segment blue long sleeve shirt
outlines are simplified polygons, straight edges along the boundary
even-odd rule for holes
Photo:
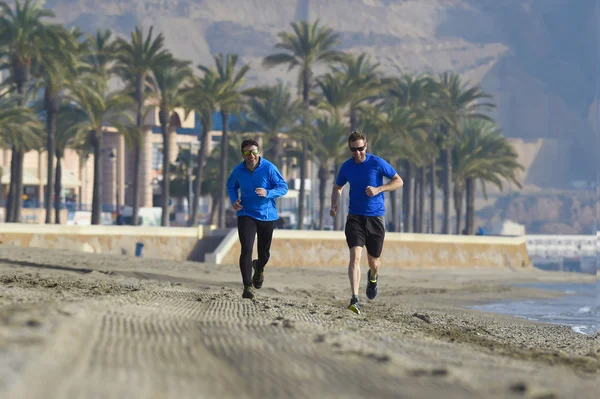
[[[288,191],[288,186],[280,172],[274,164],[261,157],[257,166],[254,171],[250,171],[245,164],[245,162],[238,164],[232,171],[227,182],[227,191],[232,205],[236,200],[240,199],[243,207],[240,211],[237,211],[237,216],[249,216],[257,220],[264,221],[274,221],[279,219],[275,198],[285,195]],[[255,191],[258,187],[266,189],[266,197],[259,196]]]

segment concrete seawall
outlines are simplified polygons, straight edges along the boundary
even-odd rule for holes
[[[134,256],[137,243],[144,243],[143,256],[150,258],[203,261],[221,264],[237,264],[240,252],[236,229],[218,230],[208,226],[193,228],[113,226],[80,226],[13,224],[0,224],[0,244],[28,247],[65,249],[95,253],[105,253]],[[382,258],[386,266],[413,268],[452,267],[483,267],[506,268],[516,270],[528,269],[532,267],[526,248],[524,237],[465,236],[397,233],[387,233]],[[348,263],[348,251],[343,231],[311,231],[275,230],[269,266],[282,267],[344,266]],[[366,250],[362,255],[366,259]]]
[[[449,235],[396,233],[387,233],[381,261],[387,266],[414,268],[453,267],[488,267],[518,269],[528,269],[532,267],[527,251],[524,237],[463,236]],[[348,249],[343,232],[276,230],[271,249],[271,266],[292,267],[305,267],[326,265],[333,266],[345,266],[348,262]],[[219,249],[210,260],[217,263],[238,263],[240,249],[236,231],[230,233],[221,244]],[[366,264],[366,248],[363,252],[363,264]]]
[[[105,226],[99,225],[85,226],[12,224],[1,224],[0,229],[0,244],[28,247],[64,249],[93,253],[105,253],[131,256],[135,255],[136,243],[144,244],[143,253],[144,257],[158,258],[176,260],[188,260],[200,240],[211,230],[207,227],[201,226],[197,228],[113,226]]]

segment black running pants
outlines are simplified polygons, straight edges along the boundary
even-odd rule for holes
[[[252,256],[255,239],[257,236],[257,250],[258,254],[257,267],[258,270],[263,270],[270,257],[270,251],[275,221],[260,221],[248,216],[240,216],[237,218],[238,234],[241,245],[241,251],[239,263],[244,286],[248,286],[252,285]]]

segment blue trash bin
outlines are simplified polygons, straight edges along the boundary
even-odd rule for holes
[[[135,256],[137,257],[141,257],[142,255],[144,245],[145,244],[137,242],[139,243],[136,243]]]

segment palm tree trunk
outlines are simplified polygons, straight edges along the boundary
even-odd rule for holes
[[[22,149],[13,146],[13,152],[11,162],[11,188],[9,193],[10,207],[10,213],[7,213],[7,221],[15,223],[20,222],[20,214],[22,203],[23,181],[23,161],[24,155]],[[30,66],[31,59],[16,65],[13,71],[13,78],[16,84],[17,92],[20,97],[18,102],[20,106],[25,106],[24,91],[24,84],[29,80]],[[12,168],[13,166],[12,159],[14,159],[14,172]]]
[[[16,190],[16,180],[15,178],[16,174],[17,154],[17,150],[13,144],[11,151],[10,177],[9,186],[9,190],[7,198],[6,211],[5,218],[5,222],[13,222],[12,217],[14,202],[14,194]]]
[[[55,224],[61,224],[60,218],[61,202],[62,180],[62,164],[61,166],[62,152],[60,151],[56,151],[56,155],[57,163],[55,171],[55,181],[54,192],[56,193],[56,197],[54,205],[55,218]]]
[[[418,199],[419,187],[421,183],[419,170],[418,167],[415,171],[414,177],[413,200],[413,216],[412,220],[413,226],[413,232],[417,233],[421,232],[419,228],[420,226],[418,218],[419,214],[419,203]]]
[[[302,151],[300,165],[300,185],[298,207],[298,222],[297,226],[298,230],[302,230],[304,227],[305,201],[305,186],[307,163],[307,139],[303,137],[302,140]]]
[[[403,232],[411,232],[411,204],[412,172],[412,165],[407,160],[405,163],[405,174],[403,190],[403,197],[402,201],[403,209]]]
[[[218,224],[219,228],[225,228],[225,207],[227,195],[226,192],[226,184],[228,176],[227,166],[228,164],[228,119],[229,113],[225,110],[221,110],[222,122],[223,125],[221,141],[220,166],[221,173],[220,178],[219,205],[219,211],[218,215],[219,219]]]
[[[58,99],[52,95],[52,87],[50,86],[45,88],[44,101],[44,107],[46,111],[47,136],[46,140],[47,160],[47,181],[45,195],[45,223],[48,224],[52,223],[52,202],[54,196],[56,202],[61,193],[53,192],[54,188],[55,188],[53,183],[54,173],[53,167],[54,167],[55,142],[56,130],[56,113],[58,110]]]
[[[328,180],[329,174],[327,166],[328,166],[326,162],[325,165],[320,167],[318,173],[320,183],[319,188],[319,231],[324,229],[325,216],[326,200],[326,191]]]
[[[162,210],[161,221],[161,226],[165,227],[169,225],[169,209],[170,187],[170,182],[168,170],[170,163],[170,142],[167,124],[169,113],[168,109],[161,108],[159,112],[159,118],[161,125],[163,144],[163,163],[162,167],[163,171],[161,205]]]
[[[101,218],[103,195],[102,197],[103,187],[103,175],[102,162],[103,132],[101,128],[94,132],[94,172],[92,206],[91,224],[94,225],[100,224]]]
[[[133,194],[132,217],[132,223],[134,226],[138,226],[139,207],[140,209],[139,199],[140,181],[139,177],[141,164],[141,152],[144,147],[145,139],[143,129],[143,118],[144,90],[144,84],[145,78],[144,74],[138,74],[136,77],[136,93],[137,109],[136,122],[139,136],[137,141],[137,145],[134,151],[134,171]]]
[[[134,150],[134,167],[133,190],[132,220],[132,225],[137,226],[139,223],[139,193],[141,161],[141,150],[143,145],[144,137],[143,139],[144,133],[140,130],[137,132],[139,133],[138,142]]]
[[[357,128],[358,124],[357,112],[355,108],[352,108],[350,111],[350,133],[354,132]]]
[[[283,153],[282,140],[280,136],[279,138],[278,132],[273,132],[271,138],[273,143],[272,152],[272,158],[271,158],[278,168],[282,168],[283,164]]]
[[[146,78],[145,74],[139,74],[136,76],[135,87],[135,96],[137,104],[136,123],[138,130],[138,134],[136,146],[134,151],[133,182],[133,192],[132,219],[131,223],[135,226],[137,226],[140,212],[140,164],[142,160],[141,154],[146,140],[144,136],[144,116],[142,112],[144,105],[144,82]]]
[[[420,170],[419,198],[419,231],[422,233],[426,233],[425,224],[425,192],[427,185],[426,167],[421,167]]]
[[[339,202],[338,211],[335,217],[333,217],[333,230],[336,231],[340,230],[343,221],[342,220],[343,215],[341,209],[341,198],[340,196]],[[338,170],[339,166],[338,162],[334,162],[333,167],[332,181],[332,185],[335,184],[336,174]],[[342,192],[342,197],[343,195],[343,190]]]
[[[218,212],[219,206],[218,202],[219,198],[214,196],[212,196],[212,205],[210,214],[209,219],[209,224],[211,225],[218,224],[218,219],[217,221],[218,216]]]
[[[474,212],[475,190],[475,180],[471,178],[466,180],[466,200],[467,204],[466,211],[466,232],[468,235],[472,235],[474,231]]]
[[[311,80],[311,75],[312,75],[311,71],[309,67],[305,67],[302,71],[303,77],[303,101],[304,105],[308,108],[309,104],[309,99]]]
[[[298,221],[297,226],[299,230],[303,229],[304,224],[305,204],[305,185],[306,173],[307,151],[307,139],[303,137],[302,140],[302,150],[300,170],[300,185],[298,207]],[[303,77],[303,103],[305,107],[305,111],[308,112],[309,104],[309,98],[312,72],[309,67],[305,67],[302,71]],[[309,123],[306,116],[303,119],[303,123],[307,124]]]
[[[17,164],[17,193],[18,199],[15,208],[15,215],[14,219],[18,224],[21,220],[21,209],[23,205],[23,164],[25,160],[25,153],[22,149],[19,152],[19,161]]]
[[[21,195],[19,195],[18,186],[18,178],[19,172],[18,172],[20,161],[20,152],[17,148],[13,146],[11,158],[11,173],[10,188],[7,207],[7,222],[11,222],[14,223],[18,222],[17,218],[15,217],[17,204],[21,201]]]
[[[443,217],[442,234],[450,234],[450,191],[451,187],[452,165],[451,150],[448,141],[443,151],[444,155],[444,177],[443,192],[444,196],[443,201]]]
[[[391,217],[391,224],[390,229],[391,233],[396,231],[397,213],[397,194],[395,190],[390,192]]]
[[[455,234],[460,235],[461,233],[462,206],[462,202],[463,192],[459,189],[457,185],[455,184],[453,189],[453,193],[454,205],[456,216],[456,221]]]
[[[201,146],[198,150],[197,156],[198,164],[196,169],[196,173],[194,189],[194,194],[193,205],[192,209],[191,216],[188,222],[188,226],[192,226],[196,224],[199,202],[201,191],[201,187],[203,176],[204,163],[208,153],[210,143],[209,141],[208,128],[203,133],[201,141]],[[204,123],[208,121],[203,121],[203,126],[208,126]],[[209,221],[209,224],[212,224],[212,217]]]
[[[436,169],[436,158],[432,157],[430,168],[430,172],[431,176],[430,185],[431,189],[430,194],[430,223],[431,233],[435,235],[436,209],[436,188],[437,184]]]
[[[17,150],[16,156],[15,175],[15,196],[13,205],[12,210],[12,222],[16,223],[20,222],[21,209],[23,200],[23,170],[24,154],[23,150]]]

